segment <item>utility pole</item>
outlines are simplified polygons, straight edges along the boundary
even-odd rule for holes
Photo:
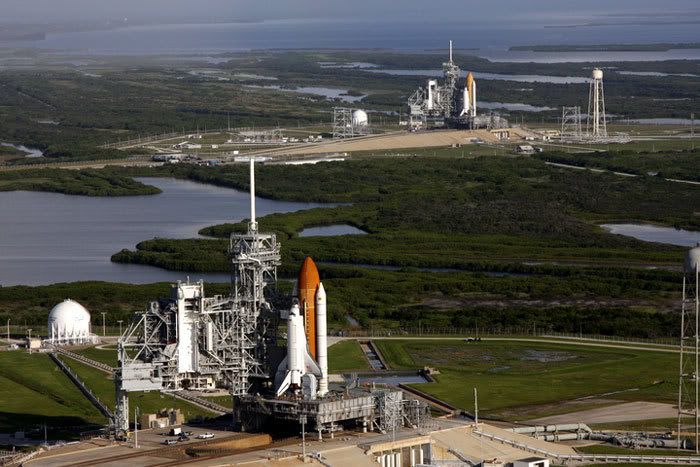
[[[121,337],[122,333],[122,326],[123,320],[118,320],[119,328],[119,334]]]
[[[10,336],[10,318],[8,318],[7,321],[7,338],[9,344]]]
[[[137,405],[134,410],[135,414],[134,423],[134,448],[138,448],[138,421],[139,409],[138,405]]]
[[[478,425],[478,398],[477,389],[478,388],[474,387],[474,416],[475,424]]]
[[[103,326],[103,337],[106,336],[106,331],[105,318],[106,312],[101,312],[102,316]]]
[[[302,430],[302,462],[305,462],[306,456],[305,434],[305,425],[307,421],[307,417],[303,415],[300,419]]]

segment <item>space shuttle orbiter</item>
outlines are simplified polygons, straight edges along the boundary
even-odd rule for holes
[[[312,374],[319,378],[322,376],[320,368],[311,356],[308,349],[303,321],[298,303],[294,303],[291,308],[288,320],[287,343],[287,355],[283,361],[279,365],[275,378],[276,395],[279,396],[290,390],[301,389],[301,378],[306,374]]]
[[[287,329],[287,357],[281,362],[276,373],[275,382],[276,394],[279,396],[290,390],[294,392],[300,388],[303,375],[313,374],[318,380],[318,395],[323,397],[328,391],[327,319],[326,304],[326,293],[313,260],[307,256],[302,266],[296,288],[299,300],[294,302],[288,316]]]

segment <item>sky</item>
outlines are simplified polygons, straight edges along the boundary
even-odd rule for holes
[[[9,0],[0,0],[0,22],[47,23],[74,21],[110,20],[125,18],[135,21],[179,21],[190,19],[194,21],[302,19],[370,19],[400,21],[429,21],[522,20],[534,19],[560,21],[594,19],[600,14],[651,15],[658,20],[660,15],[671,15],[700,17],[700,2],[695,0],[606,0],[425,0]]]

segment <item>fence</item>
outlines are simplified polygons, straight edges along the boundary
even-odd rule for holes
[[[73,382],[103,415],[110,419],[114,418],[113,412],[83,383],[70,367],[69,367],[54,353],[50,351],[49,355],[54,361]]]

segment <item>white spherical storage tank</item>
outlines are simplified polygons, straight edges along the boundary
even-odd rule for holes
[[[600,69],[597,68],[593,70],[592,74],[592,78],[598,80],[602,80],[603,78],[603,71]]]
[[[360,126],[367,126],[368,124],[368,116],[366,112],[362,110],[355,110],[352,114],[352,122],[353,126],[357,127]]]
[[[53,307],[49,314],[48,321],[48,343],[55,345],[91,343],[96,342],[97,338],[91,331],[91,319],[90,314],[80,303],[67,299]]]

